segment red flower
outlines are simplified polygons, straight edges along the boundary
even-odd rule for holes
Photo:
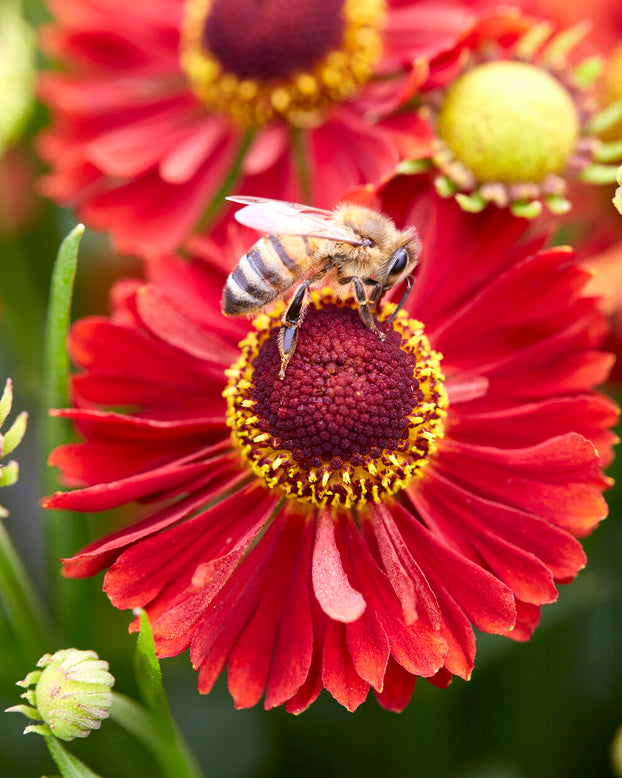
[[[459,4],[396,0],[306,0],[295,3],[273,0],[259,7],[248,0],[168,0],[129,4],[114,0],[48,0],[56,22],[43,31],[43,49],[64,68],[41,76],[40,93],[52,113],[53,125],[41,138],[40,152],[53,168],[43,183],[44,193],[63,204],[75,204],[81,219],[96,228],[111,232],[119,250],[144,254],[175,249],[206,214],[210,216],[222,205],[222,188],[329,206],[350,186],[382,180],[403,158],[427,156],[431,140],[426,125],[413,111],[391,113],[408,100],[428,71],[426,61],[454,42],[474,16]],[[250,12],[254,16],[252,25],[242,22]]]
[[[451,202],[425,196],[412,201],[412,180],[396,179],[382,191],[379,204],[402,224],[417,224],[423,238],[423,257],[406,311],[383,325],[385,341],[364,326],[356,312],[316,294],[283,381],[278,380],[277,319],[264,314],[253,324],[220,316],[223,280],[249,242],[237,231],[224,245],[210,239],[192,263],[171,257],[149,264],[149,282],[127,281],[115,286],[112,318],[92,317],[77,322],[71,334],[71,356],[82,371],[73,379],[74,408],[56,413],[74,420],[85,441],[55,449],[50,462],[60,467],[67,484],[83,487],[48,498],[45,506],[90,512],[139,501],[142,520],[96,542],[63,563],[66,576],[83,578],[108,567],[103,587],[116,608],[144,607],[149,612],[160,657],[189,649],[202,692],[208,692],[225,666],[236,707],[254,706],[264,694],[266,708],[284,704],[292,713],[304,710],[325,687],[342,705],[355,710],[372,688],[382,706],[398,711],[408,703],[418,675],[444,687],[454,675],[469,679],[475,658],[473,627],[525,641],[537,624],[541,605],[557,599],[556,583],[569,582],[586,563],[578,537],[587,536],[608,510],[600,492],[609,484],[600,469],[611,461],[616,406],[592,389],[606,378],[612,360],[598,349],[603,327],[594,301],[580,294],[589,274],[574,263],[569,248],[541,249],[541,241],[519,242],[527,224],[495,209],[467,217]]]

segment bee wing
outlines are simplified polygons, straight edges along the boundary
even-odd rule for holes
[[[230,196],[228,200],[246,205],[234,215],[239,223],[262,232],[322,238],[358,245],[363,243],[362,239],[346,228],[335,224],[333,212],[295,203],[260,197]]]

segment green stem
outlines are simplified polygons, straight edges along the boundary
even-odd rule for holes
[[[303,201],[306,203],[311,203],[311,185],[310,174],[303,142],[303,130],[299,128],[292,128],[292,145],[294,154],[294,158],[298,173]]]
[[[150,712],[130,698],[113,691],[113,704],[110,710],[110,718],[115,721],[138,740],[153,754],[161,768],[163,778],[203,778],[203,774],[179,733],[173,726],[167,726],[163,720]]]
[[[27,572],[2,522],[0,520],[0,594],[8,619],[14,630],[23,652],[32,657],[33,661],[47,651],[53,643],[50,626],[47,624],[43,609]]]
[[[94,772],[78,759],[66,751],[58,739],[51,735],[46,735],[45,740],[48,750],[61,774],[62,778],[101,778],[100,775]]]
[[[254,130],[248,130],[243,137],[237,155],[231,168],[227,176],[196,226],[196,229],[199,233],[207,228],[223,205],[226,196],[232,193],[235,184],[239,178],[241,167],[249,147],[254,137]]]

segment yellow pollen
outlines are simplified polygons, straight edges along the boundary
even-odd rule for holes
[[[215,51],[209,50],[204,33],[211,13],[223,13],[215,0],[185,0],[180,42],[180,63],[193,91],[211,112],[229,115],[238,124],[246,127],[262,125],[281,117],[291,124],[304,127],[316,124],[331,104],[347,100],[372,77],[376,65],[382,55],[382,32],[387,11],[386,0],[344,0],[341,10],[343,29],[340,43],[329,47],[310,66],[280,75],[264,76],[258,64],[255,75],[247,73],[243,77],[226,69]],[[278,20],[274,20],[274,46],[278,47]],[[304,47],[305,29],[300,30],[300,44]],[[242,28],[238,35],[245,35]]]

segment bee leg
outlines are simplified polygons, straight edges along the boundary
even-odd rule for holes
[[[408,275],[404,279],[406,283],[407,287],[400,300],[396,308],[389,318],[388,321],[390,324],[393,320],[405,303],[412,289],[415,280],[412,275]]]
[[[367,298],[365,294],[365,290],[360,278],[353,276],[348,280],[350,280],[354,288],[356,298],[358,305],[358,311],[365,325],[371,330],[376,333],[381,340],[385,340],[385,335],[382,331],[378,329],[374,321],[369,307]]]
[[[283,315],[282,320],[283,326],[279,334],[278,342],[281,359],[281,366],[279,374],[279,378],[283,380],[285,376],[285,371],[288,364],[295,351],[298,334],[298,328],[302,322],[306,308],[305,301],[306,292],[308,288],[318,278],[315,275],[299,285],[289,305]]]
[[[279,379],[284,380],[287,366],[295,350],[298,337],[298,326],[284,327],[280,330],[278,338],[278,344],[281,357],[281,365],[279,373]]]
[[[373,287],[371,292],[368,298],[368,302],[373,305],[373,309],[375,312],[378,308],[378,304],[382,294],[383,288],[380,282],[376,281],[372,279],[367,279],[363,282],[367,285]]]

